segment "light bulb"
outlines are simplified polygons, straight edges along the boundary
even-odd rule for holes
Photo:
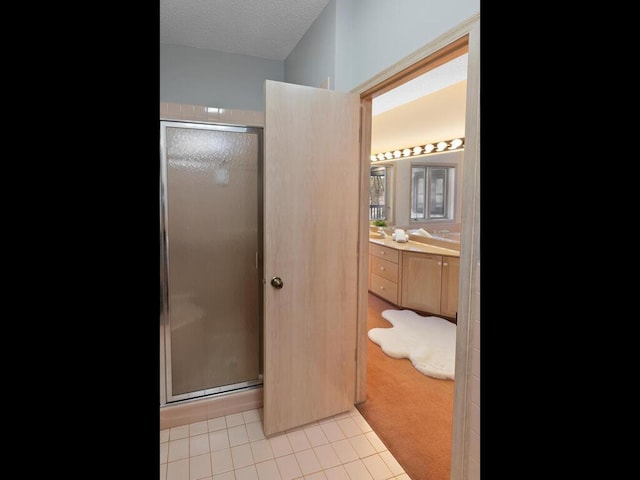
[[[451,144],[450,149],[456,149],[462,145],[462,140],[458,138],[451,140]]]

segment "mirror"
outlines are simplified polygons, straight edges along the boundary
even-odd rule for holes
[[[372,111],[370,185],[370,222],[382,219],[387,222],[388,227],[397,227],[410,231],[422,228],[430,233],[458,240],[461,226],[462,170],[465,130],[467,53],[400,85],[373,99]]]

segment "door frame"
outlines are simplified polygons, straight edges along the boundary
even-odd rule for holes
[[[479,298],[480,255],[479,250],[480,222],[479,200],[480,134],[480,37],[479,14],[476,14],[371,79],[351,91],[361,95],[361,136],[360,157],[361,167],[360,190],[361,212],[359,230],[359,279],[357,333],[356,395],[355,403],[366,401],[367,328],[368,288],[367,284],[369,235],[368,199],[372,113],[372,102],[374,98],[453,59],[466,51],[468,55],[466,111],[465,116],[465,149],[462,186],[463,206],[461,223],[460,276],[457,325],[455,379],[452,440],[451,480],[459,480],[468,477],[468,465],[466,461],[479,440],[472,440],[472,394],[479,393],[472,383],[475,377],[479,378],[479,365],[474,361],[472,376],[472,361],[474,348],[479,351],[479,338],[475,338],[480,319]]]

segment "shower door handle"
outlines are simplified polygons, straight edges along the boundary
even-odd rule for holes
[[[272,286],[277,289],[281,289],[283,286],[283,282],[281,278],[279,277],[273,277],[270,283],[271,283]]]

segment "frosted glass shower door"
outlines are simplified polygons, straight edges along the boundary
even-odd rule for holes
[[[161,327],[164,333],[164,363],[166,371],[166,398],[168,402],[232,390],[261,383],[260,280],[261,231],[260,160],[262,153],[262,129],[256,128],[174,122],[161,122],[161,225],[163,245],[161,251],[163,267],[161,273],[162,299]]]

